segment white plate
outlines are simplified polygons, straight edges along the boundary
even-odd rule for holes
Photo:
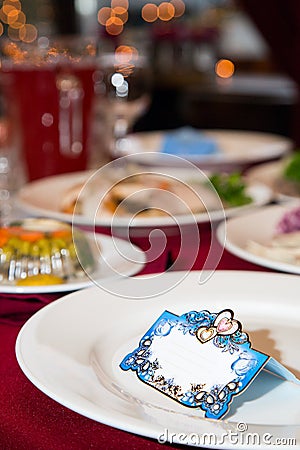
[[[209,211],[209,217],[206,212],[194,214],[193,213],[177,215],[175,218],[169,215],[157,217],[135,217],[132,221],[132,217],[126,217],[114,216],[113,222],[111,216],[95,217],[95,212],[92,210],[90,215],[69,214],[61,212],[61,201],[67,191],[74,186],[86,182],[94,172],[88,171],[53,176],[34,181],[23,187],[19,192],[15,200],[17,207],[32,215],[54,218],[64,221],[72,221],[75,225],[80,225],[127,228],[140,227],[150,228],[157,226],[162,227],[174,226],[176,223],[181,225],[207,222],[211,220],[215,221],[224,219],[224,211],[219,198],[215,204],[220,205],[219,209]],[[226,209],[226,215],[231,216],[268,203],[272,197],[272,191],[263,184],[256,183],[248,186],[247,191],[253,199],[253,203],[240,207],[230,208]],[[179,180],[188,183],[189,179],[193,180],[195,173],[200,177],[205,175],[194,167],[195,171],[173,169],[167,173],[176,176]],[[168,205],[165,206],[167,211]]]
[[[224,433],[235,433],[239,428],[238,440],[244,439],[244,445],[230,444],[216,445],[214,441],[200,446],[210,448],[252,448],[251,443],[247,446],[247,435],[258,432],[260,439],[260,449],[269,449],[270,445],[262,440],[270,437],[272,442],[282,437],[291,439],[298,437],[297,445],[284,447],[299,449],[300,413],[300,387],[293,383],[280,380],[261,373],[243,395],[235,398],[230,415],[224,420],[217,421],[204,419],[201,411],[190,410],[156,391],[139,380],[135,374],[122,371],[119,365],[124,356],[135,347],[143,335],[165,309],[180,314],[193,310],[207,309],[214,313],[226,308],[231,308],[249,335],[253,347],[274,357],[292,371],[296,376],[300,377],[300,322],[299,279],[293,275],[236,271],[218,271],[205,283],[199,284],[200,272],[191,272],[184,277],[178,272],[161,274],[158,278],[161,293],[149,299],[136,300],[133,296],[136,290],[147,292],[153,290],[153,284],[158,284],[157,275],[127,279],[119,282],[128,297],[102,291],[97,287],[75,292],[45,307],[33,316],[24,326],[18,336],[16,344],[16,354],[19,365],[30,381],[44,393],[61,404],[91,419],[127,431],[156,439],[169,429],[169,437],[175,433],[173,442],[191,444],[187,439],[211,432],[220,443]]]
[[[246,179],[251,183],[263,183],[267,186],[273,191],[275,196],[278,201],[290,201],[294,199],[299,199],[300,195],[298,196],[291,195],[287,193],[282,175],[284,168],[285,163],[284,160],[280,160],[266,163],[258,165],[250,169],[246,173]]]
[[[35,293],[42,293],[65,292],[81,289],[92,286],[94,284],[100,284],[108,280],[131,276],[136,274],[142,270],[146,261],[146,256],[144,252],[130,243],[122,239],[98,234],[87,233],[88,239],[93,240],[95,235],[97,245],[101,248],[97,267],[93,273],[89,274],[81,280],[54,285],[28,286],[18,286],[1,284],[1,292],[6,293],[16,293],[20,294]]]
[[[269,268],[285,272],[296,274],[300,274],[300,266],[295,265],[269,259],[266,257],[258,256],[250,252],[247,248],[249,241],[254,241],[263,245],[267,245],[273,237],[277,224],[285,213],[295,207],[295,202],[290,204],[269,206],[243,216],[229,219],[226,225],[224,223],[219,225],[217,231],[218,240],[223,244],[228,251],[241,258],[250,262]]]
[[[199,137],[202,135],[215,141],[219,149],[219,153],[208,155],[192,155],[185,158],[202,168],[211,170],[242,169],[252,164],[270,160],[281,157],[292,150],[293,144],[291,140],[285,137],[274,134],[259,132],[232,130],[199,130]],[[180,159],[176,160],[167,159],[167,154],[161,153],[165,132],[144,132],[129,135],[123,151],[120,151],[118,156],[129,155],[135,155],[136,161],[140,163],[163,165],[167,165],[174,164],[180,166],[181,164]]]

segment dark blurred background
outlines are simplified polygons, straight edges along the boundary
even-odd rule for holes
[[[238,129],[270,132],[290,137],[300,146],[299,107],[299,94],[300,72],[298,58],[300,43],[300,2],[296,0],[184,0],[152,1],[140,0],[26,0],[21,1],[3,0],[0,14],[2,36],[8,36],[12,39],[19,39],[22,27],[24,40],[60,34],[95,36],[100,45],[133,42],[146,49],[149,54],[153,71],[152,102],[149,111],[135,123],[135,131],[169,129],[187,125],[205,129]],[[24,17],[19,13],[22,24],[14,28],[15,19],[9,23],[8,16],[14,17],[10,7],[17,4]]]

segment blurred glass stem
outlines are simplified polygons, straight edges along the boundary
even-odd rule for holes
[[[0,226],[5,225],[11,221],[13,214],[13,209],[14,195],[19,188],[25,183],[25,175],[24,171],[23,160],[19,152],[18,143],[16,137],[12,131],[9,120],[3,116],[0,119]]]
[[[1,154],[1,148],[0,150],[0,226],[5,225],[9,219],[12,211],[12,201],[10,189],[10,167],[9,160],[7,156]]]

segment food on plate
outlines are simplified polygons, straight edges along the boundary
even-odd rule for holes
[[[276,230],[278,234],[286,234],[300,231],[300,207],[297,206],[289,210],[284,214],[283,215],[279,221],[276,226]]]
[[[29,218],[13,222],[7,226],[0,227],[0,283],[22,286],[29,286],[59,284],[72,280],[85,277],[85,273],[82,267],[92,269],[96,266],[95,259],[90,245],[83,232],[77,229],[72,229],[71,225],[56,220],[40,218]]]
[[[245,205],[251,203],[253,200],[247,192],[247,186],[243,179],[241,174],[237,172],[233,173],[217,173],[213,174],[208,178],[216,190],[222,201],[225,207],[236,207]]]
[[[247,246],[247,249],[253,254],[273,260],[295,265],[300,265],[300,207],[295,207],[284,214],[276,225],[272,239],[266,243],[259,243],[254,241],[250,241]]]
[[[295,153],[283,161],[283,165],[279,175],[275,178],[274,183],[274,187],[275,191],[279,192],[283,195],[294,197],[300,197],[300,151],[296,151]]]
[[[69,214],[91,215],[101,217],[117,215],[121,217],[156,217],[169,215],[196,214],[211,211],[225,207],[241,206],[252,202],[252,198],[246,193],[246,186],[240,175],[214,175],[210,179],[218,195],[204,176],[202,180],[183,180],[174,176],[146,171],[143,173],[123,176],[118,178],[110,177],[97,177],[86,184],[75,184],[65,191],[61,205],[61,212]]]
[[[16,285],[19,286],[37,286],[56,285],[65,283],[64,279],[58,276],[49,274],[39,274],[35,275],[29,276],[25,278],[20,278],[16,280]]]
[[[203,197],[199,191],[194,190],[195,184],[191,184],[187,182],[183,182],[175,177],[168,176],[161,174],[145,172],[145,173],[130,175],[114,179],[114,177],[101,178],[97,178],[84,186],[76,184],[66,191],[62,202],[61,211],[67,213],[73,213],[76,206],[76,214],[104,216],[111,216],[115,214],[122,217],[139,215],[137,216],[144,217],[162,216],[176,214],[185,214],[189,211],[195,213],[206,211],[203,201]],[[214,200],[209,197],[208,202]]]
[[[297,151],[288,159],[284,168],[283,173],[284,178],[293,182],[296,182],[300,184],[300,151]]]

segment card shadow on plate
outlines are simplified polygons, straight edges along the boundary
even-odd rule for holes
[[[289,386],[295,387],[296,385],[278,376],[263,369],[256,377],[244,392],[236,396],[230,406],[230,410],[226,416],[226,419],[232,416],[244,405],[249,402],[253,402],[273,391],[280,389],[284,390]],[[276,342],[270,335],[270,331],[267,329],[261,329],[253,331],[249,334],[252,347],[270,356],[282,364],[281,352],[276,347]],[[299,378],[300,372],[284,364],[285,367],[292,372],[295,376]],[[300,401],[300,386],[299,389],[299,398]],[[286,385],[283,383],[289,383]]]
[[[245,403],[254,401],[260,398],[265,395],[269,392],[275,389],[281,384],[285,382],[284,380],[279,377],[262,370],[244,392],[240,395],[235,396],[233,401],[230,406],[230,410],[226,416],[226,419],[236,413],[238,409],[242,407]]]
[[[248,333],[250,338],[251,346],[255,349],[272,357],[282,364],[298,378],[300,379],[300,370],[298,370],[293,367],[291,367],[282,362],[282,356],[280,351],[276,347],[276,342],[270,335],[270,330],[266,329],[262,329],[258,330],[255,330]]]

